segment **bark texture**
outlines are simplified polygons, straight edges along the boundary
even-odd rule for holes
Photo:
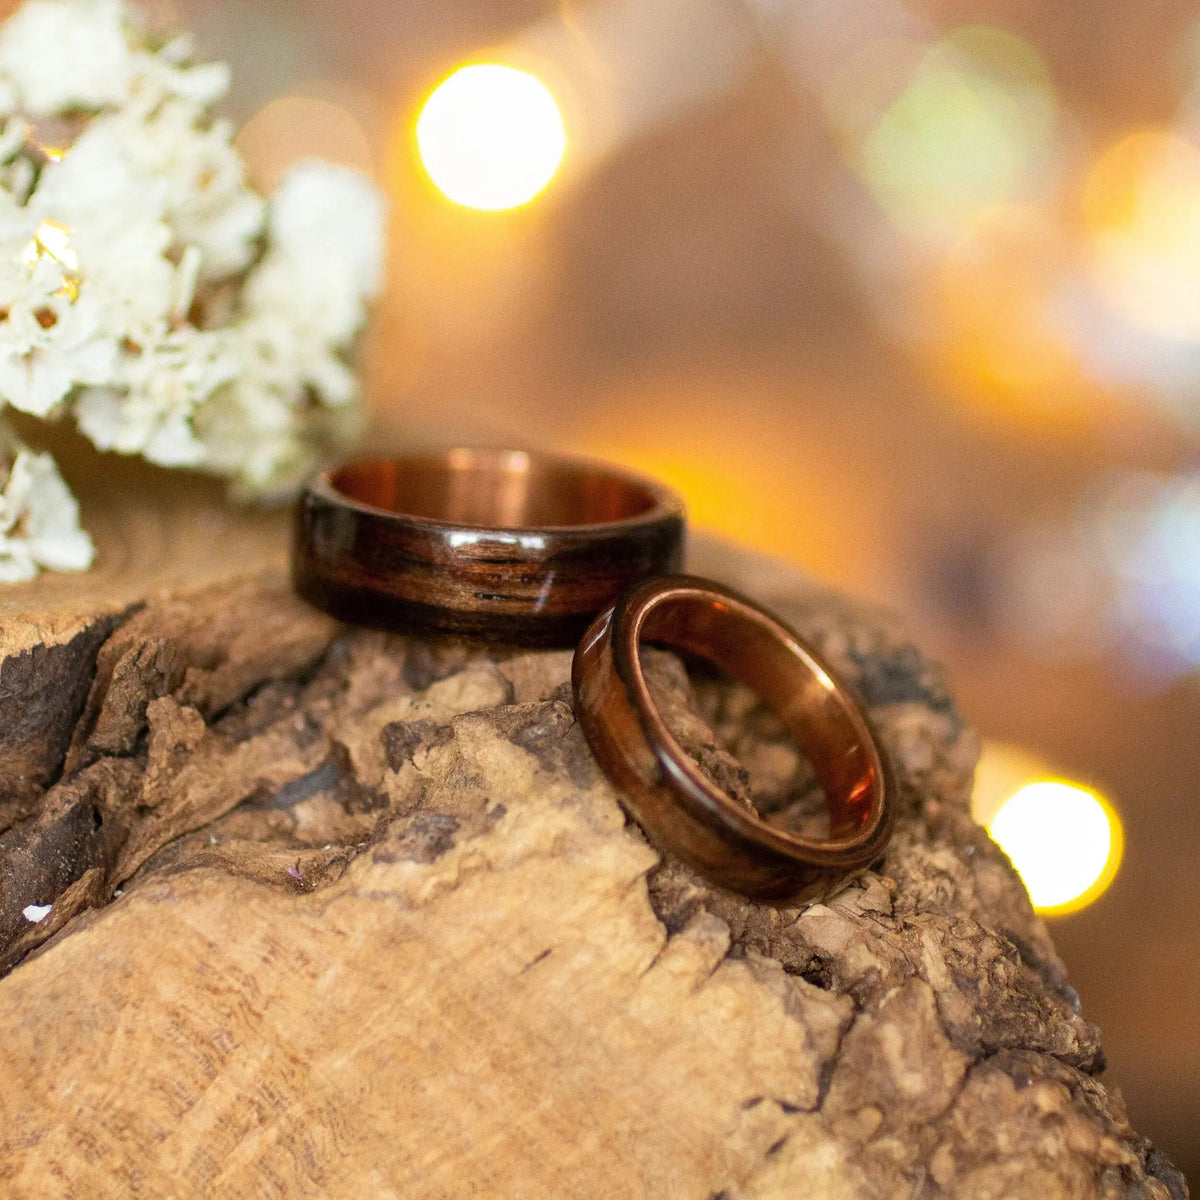
[[[296,601],[281,577],[270,572],[69,622],[43,644],[15,635],[0,672],[0,1074],[0,1178],[11,1197],[667,1197],[694,1200],[902,1198],[1184,1200],[1183,1178],[1128,1126],[1119,1097],[1099,1080],[1104,1055],[1007,860],[968,816],[975,743],[934,668],[878,616],[794,585],[769,597],[860,686],[894,760],[902,794],[896,836],[884,863],[826,903],[798,909],[760,906],[715,890],[647,845],[594,763],[571,712],[568,653],[434,643],[340,627]],[[752,695],[651,651],[658,697],[686,746],[717,779],[798,827],[819,823],[820,803],[805,763]],[[763,582],[720,555],[705,567],[762,596]]]

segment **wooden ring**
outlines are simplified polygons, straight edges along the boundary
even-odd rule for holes
[[[893,824],[894,789],[889,766],[862,705],[817,652],[783,622],[736,593],[705,580],[678,575],[637,584],[594,622],[576,649],[572,672],[576,715],[595,756],[622,793],[627,809],[658,847],[685,860],[712,882],[756,899],[799,902],[827,896],[881,856]],[[692,760],[666,726],[653,701],[641,665],[639,647],[644,640],[698,654],[754,689],[776,712],[812,762],[829,806],[830,838],[812,840],[773,826],[723,792]]]
[[[529,645],[573,644],[594,617],[634,581],[680,567],[685,528],[683,504],[674,493],[652,480],[594,461],[539,452],[458,448],[438,453],[351,462],[315,478],[299,500],[295,517],[292,568],[295,590],[311,603],[347,621],[420,633],[480,637]]]

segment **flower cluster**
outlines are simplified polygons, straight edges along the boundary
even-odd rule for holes
[[[295,167],[268,201],[250,189],[227,122],[212,115],[229,82],[224,64],[194,64],[190,38],[155,39],[123,0],[29,0],[0,30],[0,420],[6,405],[38,418],[70,417],[97,447],[226,476],[245,495],[286,494],[326,455],[354,434],[360,407],[351,354],[382,279],[384,202],[368,181],[348,169],[308,161]],[[0,448],[0,579],[26,578],[39,568],[86,568],[92,557],[72,500],[49,457],[32,455],[6,436]]]

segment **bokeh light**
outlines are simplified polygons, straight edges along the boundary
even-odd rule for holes
[[[1116,875],[1124,848],[1121,820],[1110,802],[1094,789],[1060,778],[1048,764],[1024,749],[1002,742],[986,741],[977,766],[971,812],[1012,860],[1026,887],[1035,908],[1047,914],[1063,914],[1079,910],[1100,897]]]
[[[929,44],[916,38],[868,36],[820,82],[820,96],[832,128],[848,158],[854,163],[863,143],[905,91],[930,49]]]
[[[1025,784],[1002,805],[987,825],[990,835],[1010,857],[1028,892],[1035,909],[1046,914],[1062,914],[1075,911],[1093,902],[1109,886],[1119,867],[1123,845],[1121,823],[1111,805],[1099,793],[1075,783],[1045,779]]]
[[[1109,302],[1130,320],[1166,337],[1200,341],[1200,146],[1170,132],[1142,131],[1128,135],[1101,156],[1088,175],[1083,198],[1084,221],[1091,238],[1097,284]]]
[[[1119,471],[1098,480],[1079,501],[1072,520],[1031,525],[1008,532],[989,561],[989,617],[1006,638],[1028,645],[1042,660],[1107,657],[1120,669],[1122,685],[1143,692],[1158,690],[1200,667],[1200,473],[1160,474],[1147,471]]]
[[[1074,333],[1064,315],[1063,294],[1069,290],[1069,263],[1061,249],[1062,233],[1033,205],[1011,203],[991,207],[974,219],[931,272],[922,293],[929,305],[923,340],[935,371],[950,384],[955,393],[976,405],[976,410],[1008,424],[1015,417],[1073,426],[1094,416],[1094,403],[1081,383]]]
[[[360,122],[346,106],[329,99],[306,95],[291,95],[274,100],[256,112],[240,130],[236,142],[256,186],[264,192],[273,192],[291,165],[307,159],[320,159],[356,168],[369,175],[374,174],[374,157],[369,140]]]
[[[1200,667],[1200,474],[1163,477],[1144,472],[1128,472],[1114,477],[1092,503],[1080,529],[1084,551],[1093,555],[1111,576],[1113,624],[1146,674],[1170,675]]]
[[[859,154],[858,168],[879,203],[898,226],[914,233],[939,234],[957,229],[988,206],[1018,196],[1043,173],[1053,147],[1057,106],[1046,69],[1035,49],[1014,34],[995,27],[981,26],[954,31],[931,48],[917,66],[906,88],[886,110],[866,138]]]
[[[439,84],[422,107],[415,130],[421,161],[435,186],[457,205],[485,211],[507,210],[525,205],[543,191],[560,167],[566,148],[566,134],[558,104],[546,85],[527,71],[496,63],[480,63],[461,67]]]
[[[1012,796],[1028,783],[1053,774],[1046,762],[1028,751],[1009,743],[989,739],[983,742],[975,773],[971,802],[972,817],[980,824],[986,826]]]
[[[686,504],[690,529],[700,536],[710,535],[796,563],[813,576],[840,579],[846,587],[869,591],[876,586],[888,533],[868,519],[861,495],[842,486],[838,454],[806,461],[803,473],[794,472],[792,465],[817,435],[809,422],[786,423],[790,414],[769,385],[753,386],[741,377],[735,391],[710,370],[692,373],[661,389],[655,382],[625,379],[603,407],[576,420],[572,442],[589,452],[660,479],[679,493]]]

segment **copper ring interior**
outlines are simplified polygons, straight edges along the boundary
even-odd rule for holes
[[[517,450],[456,448],[445,452],[394,459],[353,461],[328,473],[329,486],[346,499],[391,514],[412,519],[480,529],[523,530],[603,525],[646,517],[664,507],[664,491],[648,480],[593,461]]]

